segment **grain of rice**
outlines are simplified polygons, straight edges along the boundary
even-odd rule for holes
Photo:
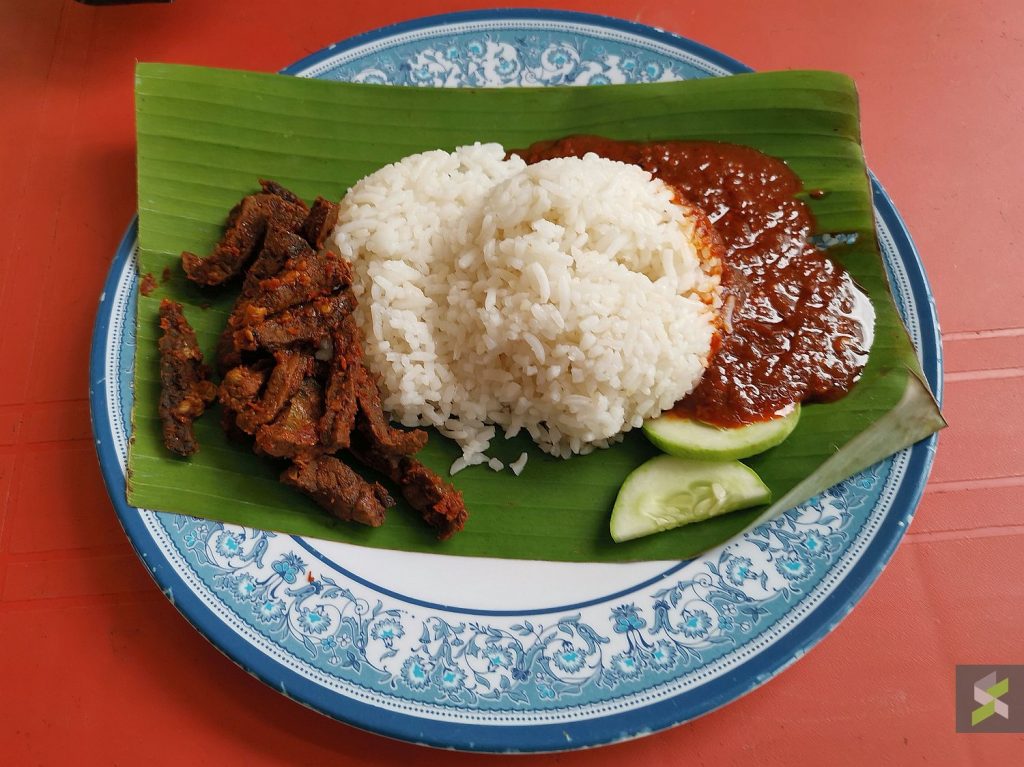
[[[528,455],[524,450],[517,460],[509,464],[509,467],[515,476],[519,476],[525,467],[528,460]]]

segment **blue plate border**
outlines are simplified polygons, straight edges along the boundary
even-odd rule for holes
[[[125,501],[125,479],[118,460],[106,408],[105,346],[118,279],[137,236],[137,218],[125,232],[103,287],[91,344],[89,395],[94,439],[106,487],[130,542],[162,591],[173,596],[173,604],[198,631],[248,672],[294,700],[358,728],[397,739],[436,747],[485,752],[546,752],[598,746],[642,736],[693,719],[729,703],[772,678],[821,640],[845,617],[881,573],[908,527],[925,486],[938,440],[937,434],[911,447],[906,474],[887,517],[857,563],[830,595],[783,639],[732,670],[698,688],[641,708],[584,721],[528,726],[472,725],[428,720],[397,713],[335,694],[280,664],[240,638],[196,596],[166,560],[146,530],[140,514]],[[401,33],[473,21],[541,20],[586,24],[627,32],[692,52],[734,73],[753,71],[736,60],[673,33],[610,17],[564,11],[510,9],[446,14],[392,25],[356,36],[310,55],[281,71],[292,75],[346,50]],[[883,187],[871,176],[872,194],[877,213],[889,229],[908,276],[922,328],[920,355],[927,380],[940,403],[942,398],[942,351],[934,299],[918,253],[903,221]]]

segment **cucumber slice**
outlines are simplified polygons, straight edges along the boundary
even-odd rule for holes
[[[769,420],[732,428],[722,428],[668,413],[644,423],[643,432],[654,445],[664,452],[679,457],[711,461],[735,460],[755,455],[779,444],[786,439],[796,426],[800,417],[800,406],[796,403],[788,413]]]
[[[621,486],[611,515],[610,530],[613,541],[622,542],[710,518],[724,513],[770,502],[771,492],[753,470],[738,461],[720,462],[697,461],[664,455],[652,458],[630,473]]]

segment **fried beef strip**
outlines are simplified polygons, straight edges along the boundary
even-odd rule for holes
[[[353,370],[355,393],[358,405],[356,425],[361,432],[367,434],[375,448],[388,455],[405,456],[413,454],[426,444],[428,437],[427,433],[419,429],[406,431],[392,427],[387,416],[383,411],[379,391],[371,373],[361,364]]]
[[[398,486],[403,497],[421,516],[428,525],[436,530],[438,539],[445,540],[463,529],[468,515],[461,492],[442,480],[437,474],[418,461],[408,456],[398,456],[381,450],[370,442],[365,434],[355,435],[349,450],[363,464],[386,476]]]
[[[236,425],[247,434],[253,435],[259,427],[274,420],[298,390],[307,374],[311,371],[312,361],[310,357],[294,351],[282,351],[275,354],[275,365],[266,380],[266,386],[261,397],[254,397],[244,401],[231,399],[229,405],[236,413]],[[225,377],[225,381],[233,378],[232,371]]]
[[[254,406],[267,379],[269,371],[261,367],[240,365],[232,369],[225,374],[219,388],[219,397],[222,407],[238,412]]]
[[[265,192],[246,196],[230,212],[224,234],[211,255],[204,258],[187,251],[181,254],[183,268],[189,279],[201,285],[210,286],[220,285],[240,273],[245,265],[260,248],[271,221],[288,230],[297,230],[307,218],[308,210],[304,203],[291,193],[270,182],[263,182]]]
[[[159,402],[159,414],[162,422],[163,440],[167,449],[182,456],[194,454],[198,449],[193,430],[193,423],[216,397],[216,387],[210,380],[195,334],[184,315],[181,305],[167,299],[162,299],[159,311],[160,335],[159,346],[161,390]]]
[[[323,452],[319,445],[318,430],[318,423],[322,413],[322,398],[320,386],[314,378],[304,378],[297,391],[283,408],[273,422],[259,426],[255,433],[255,448],[258,453],[281,458],[295,459],[301,457],[310,457]]]
[[[258,292],[248,299],[249,306],[268,315],[325,295],[333,294],[351,285],[353,273],[351,264],[339,255],[327,250],[315,251],[302,239],[304,248],[300,254],[289,259],[278,274],[260,281]]]
[[[260,350],[275,351],[298,344],[317,345],[333,331],[354,308],[355,301],[351,293],[346,291],[333,296],[322,297],[259,320],[244,323],[241,329],[233,332],[232,341],[235,350]]]
[[[304,201],[297,195],[275,181],[264,179],[257,179],[264,193],[279,197],[286,201],[306,209],[307,207]]]
[[[357,370],[362,366],[362,347],[358,330],[353,317],[346,316],[331,337],[332,357],[325,390],[325,408],[320,423],[320,437],[325,449],[332,452],[349,447],[358,407],[356,392]]]
[[[300,229],[300,233],[312,247],[318,250],[322,249],[327,238],[336,225],[339,209],[336,204],[319,196],[311,207],[307,217]]]
[[[248,300],[259,293],[261,281],[277,275],[289,260],[300,257],[308,251],[308,243],[280,221],[271,221],[260,253],[247,270],[239,300]]]
[[[218,399],[221,405],[221,425],[228,437],[234,441],[245,443],[249,441],[250,435],[244,432],[237,424],[238,413],[255,406],[270,371],[262,366],[248,366],[238,365],[225,373],[218,390]]]
[[[297,461],[281,475],[281,481],[302,491],[339,519],[356,522],[373,527],[379,527],[384,521],[386,509],[394,505],[394,501],[385,488],[378,483],[368,483],[340,460],[331,456],[319,456],[312,459]]]
[[[399,461],[397,482],[406,501],[421,514],[424,521],[437,532],[438,540],[446,540],[464,528],[468,515],[461,492],[440,478],[437,474],[421,463],[410,457],[403,457]]]

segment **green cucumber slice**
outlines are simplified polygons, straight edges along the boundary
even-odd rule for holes
[[[644,423],[643,432],[654,445],[664,452],[679,457],[710,461],[736,460],[760,453],[783,442],[795,428],[800,418],[800,405],[796,404],[785,414],[772,419],[732,428],[722,428],[668,413]]]
[[[629,474],[621,486],[611,515],[610,532],[614,541],[622,542],[703,520],[725,513],[770,502],[771,492],[753,470],[738,461],[720,462],[697,461],[664,455],[650,459]]]

